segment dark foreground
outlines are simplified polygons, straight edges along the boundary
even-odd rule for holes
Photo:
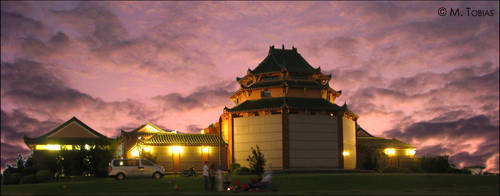
[[[279,174],[273,175],[273,184],[277,191],[260,193],[250,192],[229,193],[207,192],[203,190],[203,177],[190,177],[166,176],[159,180],[147,179],[127,179],[123,181],[117,181],[111,178],[82,178],[57,182],[46,183],[2,186],[2,195],[198,195],[202,194],[211,195],[315,195],[498,195],[499,187],[499,176],[482,176],[439,174],[372,174]],[[239,179],[246,184],[251,176],[233,176],[233,181]],[[175,185],[179,187],[179,191],[173,190]]]

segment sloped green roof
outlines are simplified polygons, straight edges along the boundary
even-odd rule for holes
[[[214,146],[215,145],[224,144],[224,143],[219,136],[210,134],[157,134],[146,140],[140,140],[141,143],[147,145],[210,145]]]
[[[321,88],[324,86],[314,81],[310,81],[290,80],[277,80],[275,81],[270,81],[258,82],[248,87],[245,87],[241,86],[245,89],[252,89],[261,88],[272,87],[283,86],[281,85],[286,84],[290,87],[303,88]]]
[[[413,146],[409,144],[393,138],[394,139],[389,139],[378,137],[357,137],[357,144],[360,145],[366,145],[377,148],[414,148]]]
[[[34,137],[32,138],[25,135],[24,140],[26,144],[45,144],[49,143],[72,144],[106,144],[114,140],[103,135],[91,128],[87,125],[75,117],[72,117],[72,118],[51,131],[45,134],[38,137]],[[97,138],[49,138],[47,137],[64,127],[71,123],[71,122],[75,122],[79,124],[85,128],[90,132],[99,137]]]
[[[284,49],[275,49],[274,46],[271,46],[267,57],[253,70],[251,70],[251,73],[255,74],[259,73],[278,72],[285,68],[288,72],[306,73],[315,73],[320,70],[314,68],[299,54],[295,48],[290,50]]]
[[[257,100],[248,100],[232,108],[226,110],[231,112],[236,111],[256,110],[265,109],[273,109],[280,108],[286,103],[287,107],[293,109],[300,109],[323,110],[332,110],[334,111],[341,110],[341,107],[335,104],[333,104],[323,99],[317,98],[306,98],[284,97],[278,98],[265,98]]]

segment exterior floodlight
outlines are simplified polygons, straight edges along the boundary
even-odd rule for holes
[[[385,154],[386,154],[390,156],[391,156],[395,155],[395,149],[393,148],[387,148],[384,150]]]

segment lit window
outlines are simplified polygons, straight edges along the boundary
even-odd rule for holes
[[[343,156],[349,156],[351,154],[347,151],[345,151],[341,154],[343,154]]]
[[[395,149],[393,148],[387,148],[384,150],[385,154],[386,154],[390,156],[395,155]]]
[[[416,154],[416,150],[414,149],[407,149],[407,155],[412,156],[414,156]]]
[[[264,89],[266,90],[261,91],[261,97],[270,97],[271,95],[270,91],[268,89]]]
[[[36,145],[36,150],[61,150],[61,146],[59,145],[52,144],[48,144],[46,145]]]

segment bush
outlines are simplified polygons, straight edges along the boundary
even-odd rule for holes
[[[381,171],[384,173],[412,173],[412,170],[408,168],[402,168],[390,167],[386,167],[388,168],[383,168]]]
[[[26,167],[22,169],[22,175],[25,176],[31,174],[35,174],[37,172],[37,168],[31,167]]]
[[[420,160],[420,165],[422,169],[426,172],[437,173],[443,173],[452,172],[452,169],[450,164],[448,160],[448,156],[436,156],[434,157],[422,157]]]
[[[246,175],[251,174],[250,169],[247,167],[239,167],[233,170],[231,170],[233,175]]]
[[[11,184],[18,184],[22,176],[22,174],[20,173],[10,173],[9,175],[5,175],[4,173],[3,178],[2,180],[4,181],[2,182],[4,185]]]
[[[264,173],[264,167],[266,163],[264,156],[260,150],[259,146],[257,145],[256,144],[256,148],[251,147],[252,154],[248,156],[247,160],[251,169],[252,173],[256,174],[260,176]]]
[[[41,170],[36,173],[36,178],[39,182],[43,182],[51,180],[52,178],[51,172],[48,170]]]
[[[19,182],[21,184],[25,184],[36,183],[37,181],[36,176],[34,174],[30,174],[22,177],[21,178]]]
[[[230,170],[233,171],[241,167],[241,165],[237,163],[232,163],[230,166]]]

